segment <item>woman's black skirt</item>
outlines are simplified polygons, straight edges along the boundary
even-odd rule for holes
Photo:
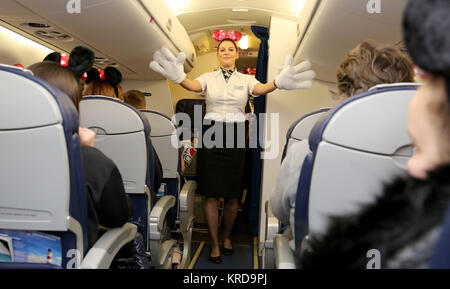
[[[202,147],[197,149],[197,183],[198,181],[197,193],[207,197],[226,198],[239,198],[241,194],[246,152],[247,123],[222,123],[213,121],[211,125],[203,125],[202,142]]]

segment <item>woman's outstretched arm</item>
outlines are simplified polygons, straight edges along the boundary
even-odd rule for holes
[[[274,83],[274,81],[263,84],[264,83],[259,83],[255,85],[253,90],[252,95],[257,96],[264,95],[269,93],[277,89],[277,88]]]
[[[190,91],[197,92],[202,92],[202,87],[199,81],[186,78],[186,74],[184,73],[183,64],[186,58],[185,54],[183,52],[179,53],[177,59],[167,48],[163,48],[160,50],[155,52],[153,56],[154,60],[150,64],[150,68],[176,83],[181,85],[184,88]]]
[[[280,71],[275,77],[274,81],[265,84],[259,83],[254,86],[252,94],[255,96],[263,95],[271,92],[278,88],[279,89],[287,90],[308,89],[312,87],[312,80],[314,79],[315,75],[314,71],[310,70],[311,68],[311,64],[309,61],[305,61],[297,65],[293,66],[293,58],[291,55],[287,55],[284,66]]]
[[[186,78],[180,83],[179,83],[182,87],[190,91],[198,93],[202,92],[202,87],[199,81],[195,80],[191,80],[191,79]]]

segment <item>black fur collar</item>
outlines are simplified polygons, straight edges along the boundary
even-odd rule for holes
[[[368,260],[366,254],[371,249],[378,249],[381,254],[381,267],[401,249],[415,241],[442,222],[449,205],[450,197],[450,163],[431,172],[427,180],[420,180],[410,177],[404,179],[398,178],[385,186],[384,192],[373,204],[363,207],[359,213],[342,217],[332,217],[327,234],[318,239],[312,237],[308,243],[308,249],[302,254],[301,263],[303,268],[331,267],[336,268],[366,268]]]

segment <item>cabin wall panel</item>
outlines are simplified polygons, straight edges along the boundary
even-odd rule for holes
[[[166,80],[153,81],[131,80],[124,80],[121,85],[124,91],[125,92],[132,89],[138,90],[144,92],[149,92],[153,95],[146,97],[146,105],[148,110],[153,110],[161,113],[171,118],[174,113],[172,99],[168,84]]]

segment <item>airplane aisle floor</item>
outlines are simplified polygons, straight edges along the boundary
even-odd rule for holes
[[[198,226],[194,228],[192,248],[192,254],[190,268],[195,269],[254,269],[256,265],[258,269],[260,262],[258,262],[257,251],[255,248],[254,244],[258,244],[257,239],[252,238],[248,225],[248,217],[240,211],[237,217],[231,236],[234,252],[232,255],[228,256],[222,255],[222,264],[215,264],[209,261],[210,243],[208,231],[206,225]],[[219,229],[219,240],[222,240],[222,231],[223,229],[222,225]]]
[[[193,269],[253,269],[254,264],[253,259],[253,246],[247,246],[235,245],[233,246],[234,252],[232,255],[226,256],[222,254],[222,264],[215,264],[209,261],[210,244],[205,243],[204,242],[198,258]]]

